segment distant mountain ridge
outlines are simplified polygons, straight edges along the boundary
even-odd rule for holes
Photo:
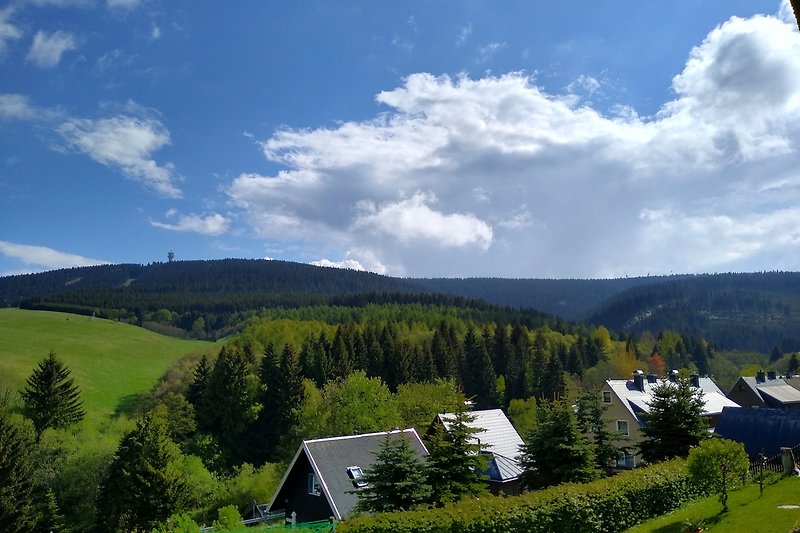
[[[684,334],[705,337],[723,350],[737,348],[768,352],[776,344],[786,351],[800,350],[800,272],[735,273],[586,280],[582,279],[424,278],[394,278],[373,273],[270,260],[227,259],[204,261],[180,261],[145,265],[125,264],[75,268],[0,278],[0,305],[60,310],[90,314],[92,308],[114,309],[165,308],[185,313],[196,319],[198,312],[228,313],[267,306],[332,305],[353,305],[367,301],[415,301],[451,305],[474,305],[478,300],[509,309],[535,310],[569,320],[601,324],[616,332],[676,330]],[[468,300],[441,300],[443,294]]]

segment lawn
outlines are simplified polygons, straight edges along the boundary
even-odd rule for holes
[[[98,421],[113,414],[120,404],[134,395],[149,390],[169,366],[183,355],[218,350],[218,346],[208,342],[186,340],[168,337],[131,325],[89,317],[70,314],[0,308],[0,379],[4,385],[19,391],[36,365],[52,350],[66,364],[80,389],[89,420]]]
[[[716,496],[704,498],[663,516],[644,523],[627,531],[627,533],[683,533],[688,531],[687,521],[694,522],[703,521],[703,532],[789,533],[795,525],[800,526],[800,477],[788,477],[776,483],[765,485],[763,496],[759,496],[759,486],[755,483],[750,483],[744,488],[731,493],[728,501],[730,512],[721,514],[721,506]]]

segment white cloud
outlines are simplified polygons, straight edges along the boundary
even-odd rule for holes
[[[40,117],[40,110],[31,105],[27,96],[19,94],[0,94],[0,119],[12,120],[32,120]]]
[[[78,48],[78,42],[75,36],[69,32],[59,31],[49,34],[40,30],[35,35],[31,46],[26,57],[26,61],[29,61],[41,68],[53,68],[60,62],[64,53]]]
[[[6,54],[8,42],[19,39],[23,34],[21,30],[9,21],[15,12],[14,6],[9,6],[0,10],[0,60]]]
[[[335,257],[335,250],[346,250],[369,271],[374,263],[394,275],[606,276],[657,273],[680,261],[689,270],[708,268],[727,270],[800,267],[800,246],[793,236],[794,205],[800,205],[800,88],[800,31],[776,17],[758,16],[747,19],[732,18],[712,31],[690,54],[683,69],[673,79],[674,96],[654,116],[642,117],[630,106],[618,105],[607,116],[569,94],[549,94],[536,85],[534,78],[518,73],[474,79],[417,73],[408,77],[401,86],[375,96],[384,112],[372,119],[316,129],[281,129],[261,144],[267,160],[286,168],[272,176],[242,173],[226,189],[232,207],[258,238],[327,247],[311,256]],[[602,88],[584,76],[582,90]]]
[[[108,264],[108,261],[84,257],[79,255],[58,251],[48,247],[22,244],[5,241],[0,241],[0,252],[7,257],[14,259],[28,265],[35,265],[47,269],[56,269],[95,265]]]
[[[152,226],[172,231],[197,233],[202,235],[215,236],[221,235],[228,231],[230,222],[227,218],[217,213],[203,217],[199,215],[192,214],[180,217],[176,224],[169,224],[151,220],[149,221]],[[169,210],[165,216],[168,218],[175,216],[174,210]]]
[[[107,0],[106,2],[109,9],[116,10],[130,11],[136,8],[144,2],[144,0]]]
[[[60,125],[57,130],[72,147],[87,155],[97,162],[107,166],[117,168],[130,178],[141,183],[161,196],[174,198],[180,197],[182,193],[173,183],[176,178],[172,164],[168,163],[160,165],[153,159],[152,154],[170,143],[170,134],[157,118],[143,114],[142,116],[120,115],[97,120],[83,119],[71,119]]]
[[[378,206],[370,202],[360,202],[359,207],[361,212],[354,222],[355,228],[367,228],[371,231],[389,235],[404,243],[419,240],[429,240],[443,247],[466,247],[473,246],[486,250],[492,243],[492,230],[490,226],[472,214],[445,214],[432,209],[428,204],[436,204],[436,198],[430,194],[417,193],[410,198]]]
[[[473,31],[472,23],[468,23],[467,25],[460,28],[458,36],[455,42],[456,46],[460,46],[464,45],[471,35]]]
[[[94,5],[94,0],[27,0],[27,2],[33,5],[48,7],[46,6],[63,7],[88,7]]]
[[[158,40],[161,36],[162,35],[160,27],[158,26],[154,23],[153,22],[151,26],[150,39],[153,41]]]
[[[320,259],[322,260],[313,261],[308,264],[316,266],[336,268],[353,270],[360,271],[364,271],[365,269],[358,261],[351,259],[347,259],[339,261],[332,261],[328,259]]]
[[[477,49],[477,54],[476,64],[483,64],[488,62],[493,59],[496,53],[506,47],[506,42],[493,42],[488,44]]]

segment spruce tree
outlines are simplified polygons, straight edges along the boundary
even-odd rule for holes
[[[39,363],[27,380],[25,389],[21,393],[24,405],[24,412],[33,422],[38,438],[45,429],[66,427],[82,420],[85,414],[80,397],[80,391],[70,376],[70,372],[62,362],[56,357],[55,353],[51,351],[48,357]]]
[[[105,479],[101,485],[98,507],[98,530],[111,532],[141,530],[150,530],[179,510],[184,497],[185,485],[176,472],[168,465],[180,455],[177,446],[169,439],[163,407],[143,415],[137,423],[136,428],[123,437]]]
[[[482,476],[480,472],[486,469],[485,459],[480,455],[480,446],[474,437],[483,430],[474,428],[469,425],[476,419],[461,406],[447,422],[447,428],[441,428],[432,435],[429,450],[430,454],[427,460],[427,478],[431,488],[432,502],[438,506],[450,501],[457,501],[465,497],[477,496],[487,491],[481,480]]]
[[[522,485],[529,489],[534,489],[567,482],[586,482],[597,478],[600,474],[595,465],[595,457],[591,446],[579,431],[575,414],[571,407],[561,400],[556,402],[543,402],[538,408],[539,420],[537,426],[530,432],[522,449],[520,461],[524,471],[521,477]]]
[[[707,435],[707,426],[702,416],[704,405],[701,389],[691,389],[688,380],[679,379],[676,383],[663,381],[653,387],[646,424],[642,429],[645,438],[640,445],[640,450],[644,460],[652,463],[675,457],[687,457],[691,447],[698,445]]]
[[[361,480],[353,479],[357,486],[358,510],[370,512],[380,512],[406,510],[427,502],[431,494],[431,488],[426,481],[425,464],[416,456],[405,434],[387,433],[386,438],[376,454],[376,462],[368,469],[364,471]]]
[[[576,414],[579,431],[583,434],[592,445],[595,457],[595,463],[598,469],[606,474],[610,474],[621,452],[628,449],[623,441],[625,437],[619,433],[609,430],[604,414],[607,409],[607,405],[602,404],[599,394],[595,392],[587,392],[578,397]]]
[[[0,523],[3,531],[11,533],[26,533],[32,531],[60,531],[60,516],[52,492],[36,484],[34,476],[34,466],[30,451],[33,444],[30,438],[26,439],[18,426],[12,422],[6,414],[0,412]]]

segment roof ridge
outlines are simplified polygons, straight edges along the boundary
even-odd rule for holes
[[[339,440],[343,440],[367,437],[372,437],[381,435],[398,434],[409,432],[416,434],[416,430],[413,428],[407,428],[401,430],[399,429],[362,434],[328,437],[313,439],[308,439],[303,441],[304,444]]]

